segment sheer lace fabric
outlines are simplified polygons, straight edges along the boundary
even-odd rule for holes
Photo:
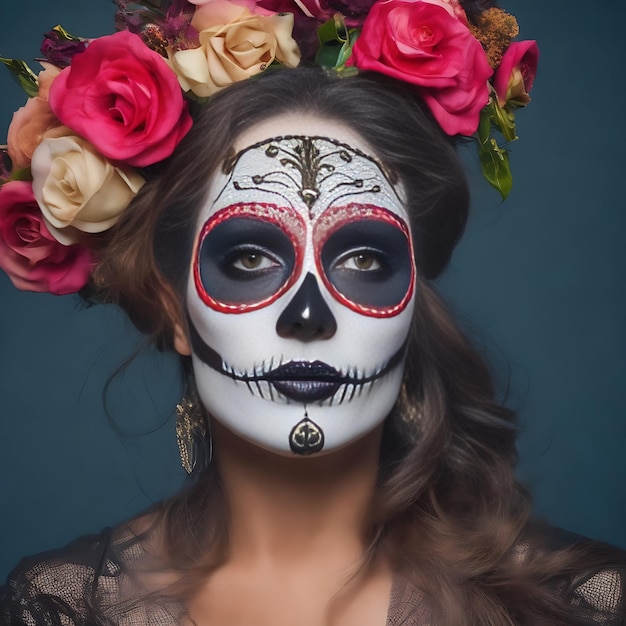
[[[144,555],[139,543],[126,534],[113,541],[111,531],[107,530],[100,535],[82,537],[61,549],[25,559],[11,575],[0,593],[0,624],[15,626],[173,626],[179,624],[184,613],[179,606],[156,601],[142,602],[128,594],[134,585],[127,572]]]
[[[611,570],[594,573],[580,574],[574,577],[569,586],[568,593],[570,603],[575,606],[581,618],[586,619],[581,623],[590,625],[601,624],[609,624],[613,626],[623,626],[626,622],[626,596],[625,573]]]
[[[138,587],[128,573],[146,554],[131,533],[114,535],[110,530],[99,535],[82,537],[62,549],[25,559],[10,576],[5,586],[0,589],[0,625],[6,626],[175,626],[184,621],[184,609],[179,605],[159,601],[153,598],[147,603],[128,591]],[[582,572],[557,585],[558,590],[575,609],[577,626],[623,626],[626,622],[626,564],[623,569],[597,572]],[[391,595],[386,626],[429,626],[428,607],[418,589],[396,578]]]

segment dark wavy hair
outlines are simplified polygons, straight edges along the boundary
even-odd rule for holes
[[[528,539],[529,499],[514,477],[516,425],[511,411],[496,402],[490,374],[485,363],[458,327],[429,282],[444,270],[465,227],[469,203],[468,185],[454,146],[412,91],[389,78],[369,74],[340,78],[319,68],[270,71],[227,88],[194,110],[195,126],[172,157],[143,190],[116,226],[95,276],[101,297],[123,305],[139,329],[153,336],[162,348],[172,348],[172,318],[184,319],[182,305],[198,211],[205,199],[210,177],[232,153],[234,143],[244,130],[267,118],[295,112],[343,123],[364,137],[388,172],[405,186],[418,270],[416,304],[403,385],[396,405],[386,421],[381,452],[379,481],[371,523],[371,542],[362,568],[382,549],[397,569],[428,596],[435,622],[455,625],[572,624],[566,608],[552,591],[558,575],[579,563],[576,553],[534,550]],[[208,469],[157,513],[167,566],[180,573],[179,593],[183,596],[206,579],[223,558],[228,525],[216,470]]]

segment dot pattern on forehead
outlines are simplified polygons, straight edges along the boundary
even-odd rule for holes
[[[403,203],[390,178],[377,160],[361,151],[346,144],[327,137],[290,135],[265,140],[249,146],[227,161],[223,167],[228,179],[212,202],[225,206],[241,198],[241,192],[264,192],[281,198],[290,207],[306,206],[311,218],[332,204],[366,194],[374,194],[377,198],[377,205],[402,207]]]

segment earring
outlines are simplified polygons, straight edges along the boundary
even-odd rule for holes
[[[182,466],[188,474],[203,472],[210,464],[212,459],[212,442],[209,423],[205,410],[195,391],[188,388],[180,404],[176,405],[177,420],[176,425],[176,435]]]

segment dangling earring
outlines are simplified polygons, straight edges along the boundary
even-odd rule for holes
[[[207,469],[212,460],[212,442],[208,417],[195,389],[195,384],[190,382],[180,404],[176,405],[177,420],[176,425],[176,435],[182,466],[188,474],[199,473]]]
[[[404,437],[410,440],[415,441],[419,438],[423,422],[424,422],[425,409],[423,399],[411,400],[407,394],[404,386],[400,392],[399,397],[393,412],[396,422]]]

